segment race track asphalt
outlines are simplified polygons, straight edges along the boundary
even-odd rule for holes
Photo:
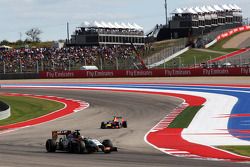
[[[90,108],[57,120],[39,125],[0,135],[0,167],[24,167],[59,166],[63,167],[74,166],[78,167],[81,166],[101,167],[105,166],[128,167],[128,166],[135,167],[155,167],[159,166],[170,167],[234,167],[236,166],[241,167],[250,166],[250,164],[240,163],[211,161],[205,160],[194,160],[174,157],[164,154],[150,146],[144,142],[144,136],[149,130],[178,105],[183,101],[168,97],[156,95],[148,95],[132,93],[123,93],[99,91],[78,91],[66,90],[24,89],[1,89],[1,92],[30,93],[30,94],[51,95],[77,99],[86,101],[90,103]],[[81,155],[65,153],[46,153],[44,146],[46,139],[51,137],[51,131],[58,129],[82,129],[82,134],[86,137],[91,137],[99,139],[104,139],[109,138],[113,140],[114,145],[118,146],[119,151],[111,154],[101,154],[103,153]],[[99,127],[101,121],[108,120],[116,113],[124,117],[128,120],[128,128],[116,130],[101,130]]]

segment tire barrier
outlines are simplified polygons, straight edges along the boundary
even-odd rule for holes
[[[7,118],[11,116],[10,107],[10,106],[5,103],[1,101],[0,102],[0,120],[6,119]]]

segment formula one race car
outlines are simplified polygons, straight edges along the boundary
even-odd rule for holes
[[[55,152],[56,150],[65,151],[72,153],[76,153],[80,154],[85,153],[90,153],[99,152],[110,153],[113,151],[117,151],[117,147],[114,147],[112,143],[109,139],[104,140],[101,142],[96,139],[89,138],[85,138],[80,135],[80,130],[70,131],[72,130],[63,130],[61,131],[53,131],[52,134],[52,139],[48,139],[46,142],[46,148],[47,152]]]
[[[123,128],[127,128],[127,121],[125,121],[122,117],[118,117],[114,116],[113,120],[105,122],[102,122],[101,125],[101,129],[116,129]]]

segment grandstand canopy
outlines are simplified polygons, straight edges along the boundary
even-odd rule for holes
[[[205,6],[201,7],[201,10],[205,13],[210,13],[210,11],[206,8],[208,7]]]
[[[172,13],[173,14],[182,14],[183,12],[183,10],[179,8],[175,9]]]
[[[225,10],[233,10],[225,4],[223,6],[222,4],[222,8]]]
[[[234,5],[238,10],[242,10],[240,7],[235,4]]]
[[[184,9],[181,9],[184,11],[181,13],[186,14],[197,14],[197,12],[192,8],[188,8]]]
[[[207,9],[211,12],[216,12],[216,10],[211,6],[207,6]]]
[[[142,31],[144,30],[144,28],[135,23],[127,23],[127,24],[122,22],[122,23],[118,24],[120,23],[114,22],[115,23],[100,21],[102,22],[95,21],[90,23],[86,21],[80,25],[82,26],[80,27],[87,28],[96,28],[113,29],[129,29],[133,30]]]
[[[225,11],[218,5],[214,5],[214,7],[213,5],[214,9],[218,11],[218,12],[223,11]]]
[[[198,6],[194,8],[177,8],[170,13],[174,14],[197,14],[210,13],[215,12],[232,11],[241,11],[242,9],[238,6],[235,4],[225,4],[221,5],[212,5],[211,7],[211,5],[199,7]]]
[[[242,9],[238,6],[235,4],[230,4],[230,6],[236,10],[237,10],[241,11]]]
[[[200,14],[205,13],[199,8],[201,7],[195,7],[194,10],[198,13],[202,13]]]

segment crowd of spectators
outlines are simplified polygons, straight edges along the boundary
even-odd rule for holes
[[[7,72],[5,73],[22,72],[30,72],[46,70],[47,71],[62,70],[79,69],[78,67],[86,65],[93,65],[100,64],[100,62],[108,64],[115,64],[117,60],[121,61],[130,58],[134,55],[133,49],[130,47],[116,46],[111,47],[85,47],[81,48],[76,47],[62,48],[61,49],[55,48],[28,48],[4,50],[0,51],[0,73]]]

